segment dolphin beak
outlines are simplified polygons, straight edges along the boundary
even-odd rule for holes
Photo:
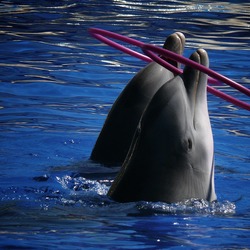
[[[168,49],[171,48],[171,52],[172,51],[180,55],[182,55],[184,50],[185,44],[185,37],[181,32],[177,32],[172,34],[166,39],[166,40],[163,46],[164,49]],[[175,61],[172,60],[168,58],[165,58],[165,60],[166,60],[170,63],[176,67],[180,68],[180,64]]]
[[[193,114],[194,123],[195,125],[195,114],[200,110],[204,110],[204,105],[207,105],[207,97],[206,99],[207,91],[207,76],[205,73],[201,72],[200,71],[189,66],[186,66],[184,69],[183,76],[184,82],[187,92],[190,104],[191,110]],[[206,51],[202,49],[199,49],[191,55],[190,59],[194,61],[207,67],[208,67],[209,63],[208,56]]]

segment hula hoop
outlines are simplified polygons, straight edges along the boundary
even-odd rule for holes
[[[144,43],[128,37],[120,35],[119,34],[104,30],[96,28],[90,28],[88,31],[92,36],[106,44],[112,47],[139,59],[148,62],[152,62],[152,59],[146,56],[145,55],[130,49],[115,42],[105,37],[106,36],[114,39],[119,40],[124,42],[141,48],[144,44]]]
[[[159,57],[156,53],[160,55],[166,56],[171,59],[178,62],[183,64],[188,65],[205,73],[211,77],[213,77],[208,79],[209,83],[213,82],[214,83],[223,82],[228,85],[232,87],[249,96],[250,96],[250,91],[249,89],[218,73],[202,65],[184,57],[171,51],[149,44],[144,43],[128,37],[112,32],[101,29],[95,28],[90,28],[89,32],[92,36],[108,45],[117,49],[132,56],[144,61],[149,62],[155,61],[172,72],[176,74],[181,74],[182,72],[180,69],[175,67]],[[207,86],[207,91],[219,97],[240,107],[250,111],[250,106],[249,104],[224,93],[208,85]],[[117,43],[105,37],[109,37],[135,46],[141,48],[146,55],[144,55]]]
[[[109,37],[135,46],[140,48],[140,49],[146,44],[144,43],[139,41],[119,34],[105,30],[97,28],[89,28],[89,33],[94,37],[100,41],[112,47],[132,56],[137,58],[146,62],[152,62],[153,60],[149,57],[126,47],[107,38],[105,37]],[[182,73],[182,71],[171,64],[165,61],[164,67],[172,72],[176,74],[178,74]],[[209,81],[210,82],[214,83],[218,83],[218,81],[210,78]]]
[[[152,45],[148,44],[144,44],[142,47],[143,52],[153,59],[155,61],[160,64],[164,67],[164,60],[163,60],[152,52],[154,52],[164,56],[166,56],[178,62],[192,67],[218,80],[227,84],[232,87],[249,96],[250,96],[250,91],[249,89],[218,73],[202,65],[182,56],[175,53],[171,51]]]
[[[172,59],[175,60],[180,63],[191,66],[192,67],[201,71],[214,78],[216,78],[222,82],[223,82],[234,88],[247,95],[250,96],[250,90],[241,85],[222,75],[206,67],[191,60],[181,56],[174,53],[168,50],[163,49],[149,44],[144,44],[142,48],[145,54],[152,58],[154,61],[158,63],[164,67],[165,61],[155,54],[156,53],[161,54],[159,55],[167,56]],[[235,98],[220,91],[208,85],[207,86],[207,91],[225,100],[234,104],[235,105],[250,111],[250,105],[247,103]]]

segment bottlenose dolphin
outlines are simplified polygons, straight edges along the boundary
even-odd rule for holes
[[[170,203],[177,202],[192,198],[204,199],[211,201],[216,199],[214,184],[214,153],[212,132],[208,113],[207,100],[207,75],[193,68],[186,66],[183,73],[165,83],[157,92],[152,99],[141,118],[135,133],[129,152],[121,169],[114,181],[108,193],[109,196],[116,201],[123,202],[129,202],[142,200],[147,201],[161,201]],[[191,55],[190,59],[208,67],[209,63],[208,56],[205,50],[200,49]]]
[[[162,85],[174,77],[174,74],[170,71],[161,66],[155,62],[150,63],[144,68],[137,73],[127,85],[113,105],[107,117],[103,127],[96,142],[91,154],[90,159],[97,162],[108,165],[114,165],[123,163],[127,154],[134,135],[135,131],[143,112],[153,96]],[[176,53],[181,54],[183,53],[185,42],[185,38],[183,34],[178,31],[167,38],[163,47]],[[166,59],[170,63],[177,66],[176,62]]]

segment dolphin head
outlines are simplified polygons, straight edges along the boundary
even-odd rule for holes
[[[92,151],[90,159],[107,165],[113,165],[122,164],[129,150],[129,148],[138,124],[145,109],[153,97],[160,87],[175,76],[173,73],[155,62],[151,62],[137,73],[126,86],[117,99],[111,109],[108,115]],[[163,47],[178,54],[182,54],[185,46],[185,37],[181,32],[176,32],[167,37]],[[163,58],[168,62],[175,66],[179,65],[168,58]]]
[[[186,199],[195,198],[204,199],[211,201],[216,199],[214,187],[214,156],[213,139],[207,105],[207,94],[206,90],[207,82],[207,75],[190,67],[186,66],[182,74],[165,83],[156,93],[145,111],[140,121],[128,154],[121,170],[110,189],[108,195],[115,200],[122,202],[142,200],[151,201],[178,202]],[[189,58],[203,65],[208,67],[209,63],[208,56],[205,50],[199,49]]]

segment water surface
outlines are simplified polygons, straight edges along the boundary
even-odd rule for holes
[[[178,30],[185,34],[187,41],[184,55],[189,57],[192,52],[201,46],[208,51],[211,68],[249,88],[250,84],[249,60],[250,54],[250,4],[246,1],[166,1],[135,1],[109,0],[101,1],[25,1],[5,0],[0,2],[0,73],[0,122],[0,161],[1,165],[0,182],[0,246],[4,249],[42,249],[51,248],[70,249],[96,249],[100,248],[113,249],[159,249],[169,248],[206,249],[210,248],[223,249],[247,249],[249,245],[250,210],[249,173],[250,152],[249,139],[249,112],[234,106],[208,93],[209,110],[215,141],[215,182],[218,202],[210,204],[203,201],[192,200],[178,204],[152,203],[145,202],[118,204],[108,199],[106,193],[119,168],[110,168],[89,162],[88,158],[108,112],[115,100],[126,84],[145,63],[106,46],[89,36],[87,29],[93,27],[106,29],[150,43],[162,45],[166,36]],[[249,98],[227,86],[221,85],[215,87],[236,97],[249,102]]]

